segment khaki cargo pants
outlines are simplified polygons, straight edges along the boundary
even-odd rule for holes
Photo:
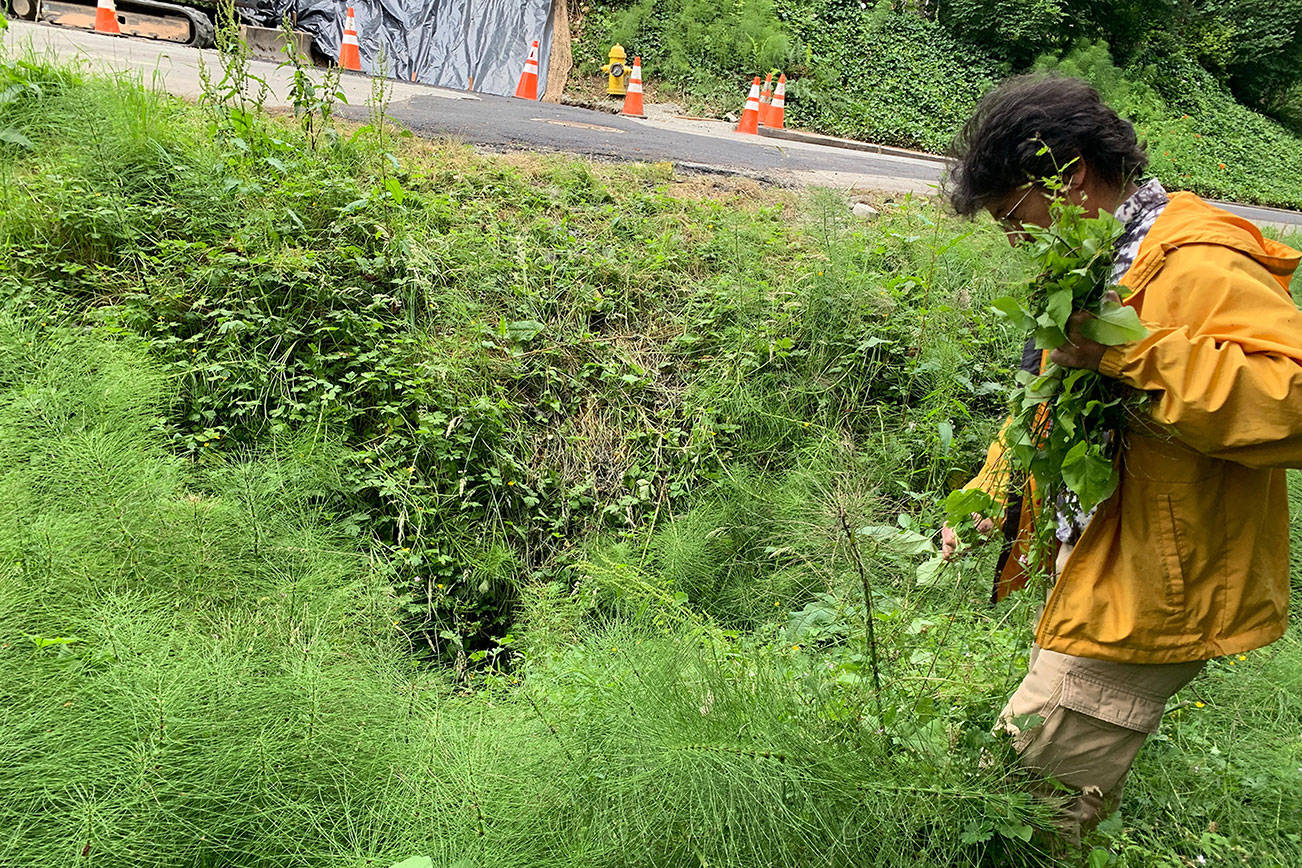
[[[1066,792],[1046,783],[1037,784],[1033,792],[1047,800],[1065,800],[1058,824],[1062,838],[1075,843],[1118,807],[1125,779],[1147,735],[1157,731],[1168,699],[1204,669],[1205,661],[1168,664],[1129,664],[1070,656],[1032,646],[1028,673],[1000,714],[999,727],[1010,733],[1021,764],[1035,775],[1051,778],[1066,788]],[[1032,715],[1036,717],[1020,728],[1013,720]]]

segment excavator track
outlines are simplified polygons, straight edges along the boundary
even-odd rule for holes
[[[116,0],[117,19],[123,36],[152,39],[205,48],[215,45],[215,27],[212,19],[202,10],[154,0]],[[15,17],[75,29],[94,30],[97,3],[80,0],[10,0],[10,6]]]

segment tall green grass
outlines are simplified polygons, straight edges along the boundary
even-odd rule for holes
[[[515,667],[467,693],[443,673],[407,664],[385,563],[323,525],[302,492],[318,478],[329,444],[300,443],[205,472],[169,456],[157,431],[164,386],[141,351],[106,336],[18,326],[6,320],[0,334],[4,346],[0,491],[13,519],[0,530],[3,703],[0,738],[11,772],[0,786],[0,862],[29,865],[366,865],[426,854],[438,865],[912,865],[977,864],[989,848],[963,842],[1019,832],[1034,815],[1001,765],[1001,745],[987,734],[991,717],[1022,666],[1028,600],[1005,612],[983,612],[966,575],[947,589],[912,589],[884,563],[876,571],[888,723],[877,720],[863,660],[851,564],[827,551],[827,596],[745,635],[703,619],[674,591],[673,575],[636,566],[636,547],[596,552],[576,587],[543,586],[531,592]],[[1285,860],[1297,852],[1296,728],[1302,717],[1294,683],[1302,647],[1293,637],[1242,662],[1221,662],[1189,689],[1136,770],[1119,847],[1128,865],[1176,864],[1174,854]],[[680,536],[708,537],[715,512],[706,508]],[[654,540],[652,559],[672,559],[675,545]]]
[[[202,471],[168,454],[158,428],[165,392],[156,368],[139,350],[103,334],[25,327],[7,320],[1,329],[2,500],[12,508],[0,536],[4,698],[0,737],[11,772],[0,787],[0,859],[6,864],[359,864],[424,852],[444,864],[752,864],[759,859],[791,864],[913,864],[925,854],[941,863],[969,864],[974,852],[937,830],[970,818],[1025,814],[1025,798],[991,773],[947,756],[946,742],[886,738],[863,721],[862,694],[820,677],[810,658],[723,633],[693,613],[617,582],[617,606],[577,589],[562,600],[537,599],[535,618],[553,620],[549,642],[522,641],[520,665],[471,695],[454,691],[449,676],[407,664],[385,564],[329,528],[308,497],[331,446],[300,441]],[[954,772],[942,785],[917,781],[918,762]],[[647,602],[640,612],[618,611],[641,595]]]
[[[549,157],[514,168],[455,146],[420,148],[373,125],[311,145],[300,131],[214,98],[201,112],[118,81],[87,80],[28,58],[6,68],[27,87],[2,116],[35,144],[0,155],[13,179],[0,220],[6,255],[0,281],[12,307],[33,310],[52,306],[73,322],[107,324],[142,336],[175,389],[166,429],[174,449],[192,457],[240,453],[273,438],[332,431],[343,447],[321,508],[342,527],[378,539],[406,561],[402,577],[412,592],[406,616],[422,624],[418,647],[463,669],[509,630],[518,578],[562,578],[576,541],[602,529],[623,532],[683,508],[692,494],[734,471],[780,467],[792,452],[825,453],[862,441],[893,506],[916,503],[971,465],[998,408],[998,380],[1015,356],[1005,330],[982,315],[983,300],[1000,293],[1019,265],[997,234],[946,221],[932,201],[906,199],[871,225],[853,218],[837,196],[797,199],[744,184],[703,201],[673,194],[675,179],[665,166],[616,169]],[[912,415],[904,437],[887,414],[902,403]]]
[[[0,115],[41,147],[0,152],[6,183],[0,221],[0,741],[0,865],[389,865],[420,856],[434,866],[1019,865],[1045,861],[1026,840],[1046,817],[1028,802],[990,725],[1024,669],[1034,595],[987,606],[992,550],[920,584],[913,559],[843,529],[900,522],[928,534],[937,497],[969,472],[1001,410],[1000,392],[1018,349],[984,308],[1021,266],[996,232],[951,221],[925,200],[894,203],[873,223],[850,219],[844,201],[678,177],[665,167],[603,166],[562,158],[495,158],[360,132],[314,151],[294,126],[264,117],[236,133],[229,116],[24,58],[0,67],[30,87]],[[1291,637],[1242,661],[1220,661],[1178,698],[1161,736],[1142,755],[1102,864],[1172,866],[1203,859],[1284,865],[1296,861],[1302,800],[1295,679],[1302,647]],[[866,644],[863,586],[871,588],[877,649]],[[121,178],[98,155],[126,161]]]

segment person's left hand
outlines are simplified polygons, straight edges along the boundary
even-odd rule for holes
[[[1083,368],[1096,371],[1107,346],[1096,342],[1084,336],[1081,327],[1095,316],[1088,312],[1077,309],[1068,320],[1066,331],[1068,341],[1051,352],[1049,357],[1050,361],[1068,368]],[[1109,290],[1105,295],[1105,300],[1120,304],[1120,297],[1113,291]]]

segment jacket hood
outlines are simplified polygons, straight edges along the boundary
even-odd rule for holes
[[[1158,217],[1141,247],[1138,259],[1158,248],[1164,253],[1179,247],[1194,244],[1209,244],[1227,247],[1250,256],[1273,274],[1285,289],[1302,259],[1302,254],[1279,242],[1265,238],[1253,223],[1226,210],[1210,204],[1194,194],[1186,192],[1170,193],[1170,202]]]

